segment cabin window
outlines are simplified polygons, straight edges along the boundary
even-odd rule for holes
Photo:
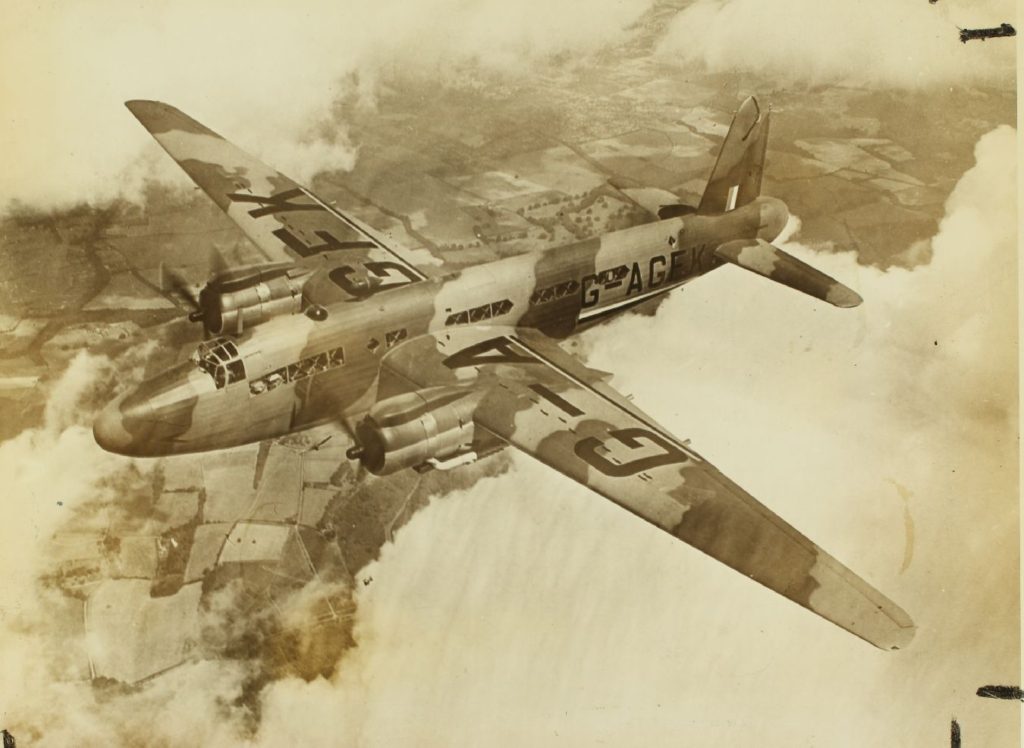
[[[621,284],[622,282],[629,273],[629,268],[624,265],[603,270],[597,277],[597,282],[608,287],[615,287]]]
[[[492,303],[491,308],[491,316],[500,316],[506,314],[511,311],[513,305],[511,301],[506,299]]]
[[[300,380],[344,365],[345,361],[344,349],[340,347],[304,358],[294,363],[278,369],[250,382],[250,393],[257,395],[272,390],[283,384]]]
[[[407,331],[405,328],[403,328],[386,333],[385,340],[386,347],[390,348],[403,340],[407,339]]]
[[[466,310],[451,314],[446,319],[446,326],[474,323],[479,322],[498,316],[509,313],[514,306],[512,301],[508,299],[503,299]]]
[[[535,305],[547,303],[574,293],[579,290],[579,283],[575,280],[569,280],[558,284],[535,290],[531,296],[530,303]]]

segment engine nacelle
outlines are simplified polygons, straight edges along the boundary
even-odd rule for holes
[[[441,464],[453,458],[471,453],[475,432],[473,414],[482,394],[478,391],[452,386],[441,386],[394,396],[375,404],[356,428],[357,446],[348,452],[350,457],[359,459],[367,470],[376,475],[385,475],[407,467],[416,467],[426,463]]]
[[[302,289],[313,271],[290,264],[286,266],[274,265],[243,268],[217,276],[202,289],[199,299],[204,323],[208,331],[213,335],[228,334],[241,334],[244,329],[278,315],[296,313],[302,310]]]

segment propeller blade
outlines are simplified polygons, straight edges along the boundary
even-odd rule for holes
[[[259,443],[256,460],[253,478],[253,489],[258,489],[262,479],[266,463],[271,447],[275,441],[272,440],[264,440]]]
[[[201,315],[202,311],[197,290],[179,271],[172,267],[168,267],[160,263],[160,286],[162,290],[176,295],[193,308],[193,314]],[[194,316],[190,313],[190,319]]]
[[[313,451],[317,451],[325,445],[334,436],[329,434],[311,447],[307,448],[306,452]]]
[[[212,277],[217,277],[223,274],[231,268],[224,257],[223,249],[219,244],[214,244],[210,246],[209,257],[209,266]]]

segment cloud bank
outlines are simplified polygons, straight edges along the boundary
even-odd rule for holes
[[[339,101],[372,106],[379,71],[449,76],[467,62],[498,74],[522,74],[535,61],[557,53],[585,54],[622,35],[625,27],[647,8],[648,0],[628,0],[609,5],[599,13],[579,13],[579,7],[531,0],[512,5],[494,0],[433,0],[411,3],[389,0],[367,4],[322,1],[294,6],[264,0],[209,3],[192,0],[170,4],[151,0],[132,4],[78,1],[19,4],[8,9],[7,28],[0,49],[5,115],[0,122],[0,142],[7,143],[5,167],[0,174],[0,207],[14,200],[39,208],[138,196],[145,179],[155,176],[179,185],[188,183],[121,104],[127,99],[148,98],[170,102],[303,182],[319,171],[351,168],[357,150],[331,112]]]
[[[776,81],[781,86],[831,84],[887,88],[915,88],[986,83],[1014,84],[1016,45],[999,41],[960,43],[957,27],[990,27],[1015,20],[1015,4],[1007,0],[990,0],[962,5],[870,0],[855,2],[787,0],[765,3],[754,0],[696,0],[673,19],[658,51],[688,67],[698,66],[713,72],[747,72],[760,74]]]
[[[903,605],[919,625],[916,640],[904,653],[883,653],[748,581],[521,455],[508,474],[484,480],[468,491],[436,499],[407,525],[367,572],[376,583],[358,592],[357,648],[344,657],[334,681],[282,681],[267,687],[258,745],[275,745],[286,739],[321,745],[561,745],[759,744],[893,745],[943,743],[953,714],[980,745],[1014,745],[1018,736],[1015,710],[997,710],[972,695],[978,684],[1016,678],[1018,652],[1016,446],[1015,130],[1004,126],[980,139],[975,164],[950,195],[929,264],[912,270],[860,267],[852,254],[827,254],[790,242],[786,247],[857,288],[867,301],[857,310],[836,310],[738,270],[722,269],[666,301],[653,319],[631,315],[585,336],[592,366],[617,372],[616,384],[756,495]]]

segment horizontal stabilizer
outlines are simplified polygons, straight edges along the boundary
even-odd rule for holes
[[[862,298],[854,291],[827,275],[769,243],[759,239],[730,241],[718,247],[715,253],[721,259],[836,306],[844,308],[856,307],[862,303]]]

